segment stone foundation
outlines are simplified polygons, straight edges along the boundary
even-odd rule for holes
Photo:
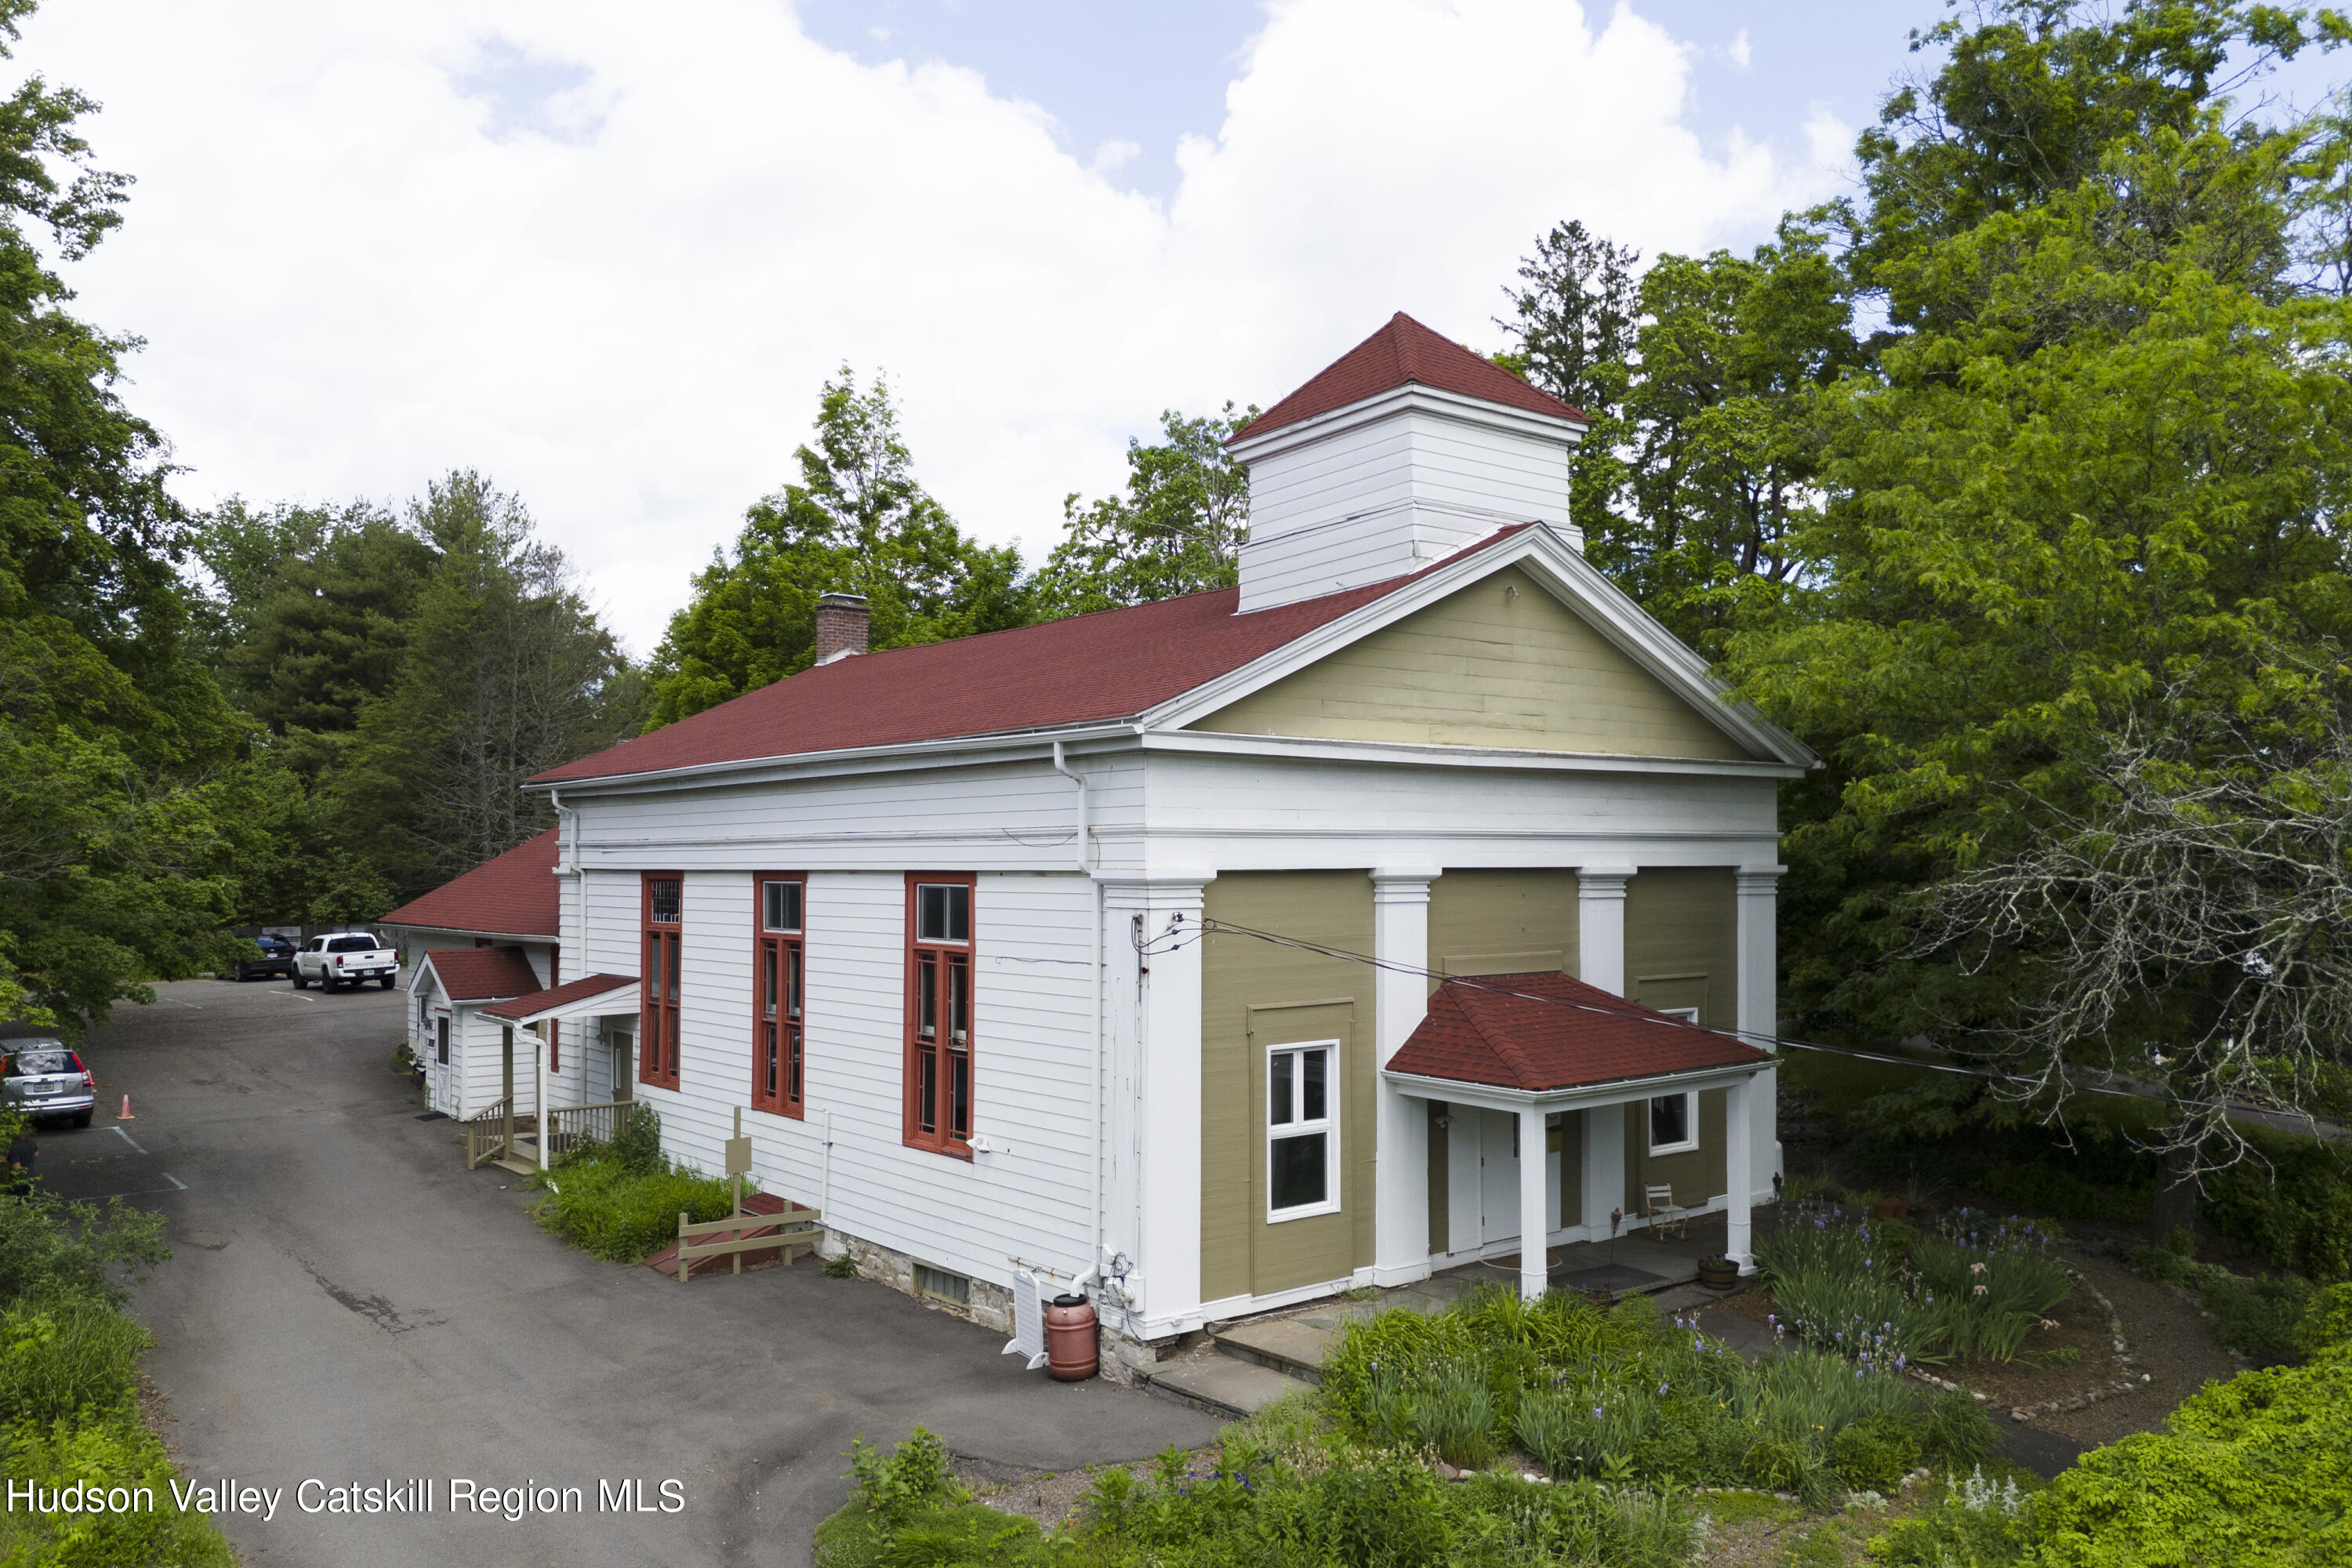
[[[1099,1375],[1107,1381],[1125,1386],[1139,1386],[1160,1363],[1167,1362],[1203,1336],[1197,1334],[1173,1336],[1157,1341],[1139,1340],[1104,1322],[1097,1329]]]
[[[916,1258],[848,1234],[827,1228],[819,1252],[828,1258],[846,1254],[858,1276],[924,1300],[925,1304],[967,1319],[1009,1338],[1014,1332],[1011,1290],[978,1278],[970,1279],[970,1302],[961,1305],[930,1297],[921,1297],[916,1287]]]

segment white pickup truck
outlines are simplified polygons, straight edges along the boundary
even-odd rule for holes
[[[297,990],[306,988],[314,982],[331,993],[348,984],[357,985],[373,978],[386,990],[393,988],[397,975],[397,955],[370,932],[348,931],[314,937],[297,952],[292,980]]]

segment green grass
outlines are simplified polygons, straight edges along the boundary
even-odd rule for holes
[[[728,1182],[671,1168],[642,1173],[619,1163],[584,1159],[542,1177],[545,1194],[535,1211],[541,1224],[565,1237],[572,1245],[610,1261],[635,1263],[677,1238],[679,1213],[688,1213],[695,1222],[715,1220],[731,1212],[732,1194]]]

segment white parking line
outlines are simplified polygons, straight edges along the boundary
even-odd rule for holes
[[[109,1129],[121,1137],[135,1150],[143,1154],[148,1152],[140,1145],[119,1124]]]
[[[169,1173],[161,1173],[167,1181],[171,1182],[175,1189],[183,1191],[188,1190],[187,1184],[182,1182]]]

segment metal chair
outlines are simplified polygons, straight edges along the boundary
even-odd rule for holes
[[[1686,1240],[1689,1215],[1687,1209],[1675,1203],[1671,1184],[1646,1186],[1643,1214],[1648,1220],[1652,1239],[1663,1241],[1664,1233],[1670,1228]]]

